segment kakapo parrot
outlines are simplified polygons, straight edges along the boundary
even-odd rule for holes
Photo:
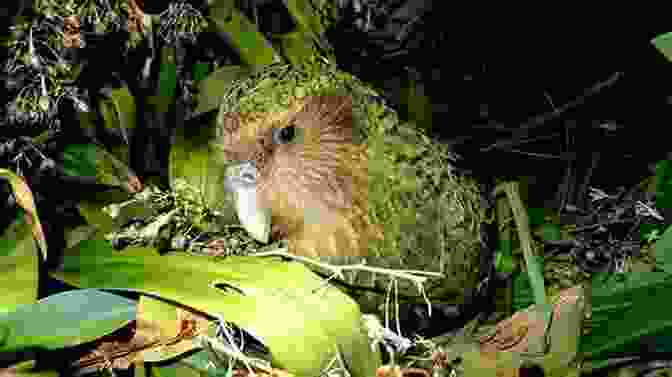
[[[253,237],[262,242],[285,240],[290,254],[312,257],[364,257],[395,256],[397,263],[386,263],[385,267],[424,268],[456,276],[456,288],[477,275],[479,226],[481,213],[479,188],[474,181],[456,174],[453,167],[454,156],[447,146],[428,137],[424,131],[409,123],[403,123],[374,89],[326,60],[317,58],[298,64],[273,64],[246,77],[228,84],[220,103],[210,144],[223,163],[223,185],[225,190],[234,194],[238,219]]]

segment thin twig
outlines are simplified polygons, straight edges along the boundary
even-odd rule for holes
[[[387,275],[393,277],[401,278],[413,281],[417,284],[422,284],[429,278],[434,277],[439,278],[444,276],[440,273],[417,270],[397,270],[368,266],[362,263],[351,265],[341,265],[337,266],[319,262],[313,259],[299,256],[287,253],[285,248],[281,248],[271,251],[255,253],[249,255],[258,256],[280,256],[316,266],[329,271],[342,278],[342,272],[347,270],[356,271],[364,271]]]
[[[598,93],[605,88],[611,86],[622,76],[623,72],[614,72],[607,80],[599,82],[591,87],[586,89],[583,94],[557,108],[552,111],[532,117],[517,128],[516,133],[513,137],[504,141],[501,141],[484,148],[481,148],[480,152],[486,152],[497,149],[513,146],[522,143],[521,139],[526,137],[530,129],[538,127],[556,118],[570,110],[585,102],[586,99]]]

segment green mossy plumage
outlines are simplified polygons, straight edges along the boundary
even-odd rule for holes
[[[372,243],[369,264],[388,268],[421,269],[446,273],[446,279],[440,279],[429,293],[435,295],[460,295],[464,288],[475,284],[478,276],[479,226],[485,216],[480,206],[479,186],[471,179],[455,175],[451,163],[456,158],[445,145],[433,141],[421,130],[399,120],[395,112],[388,108],[373,89],[349,74],[338,70],[328,62],[316,59],[297,66],[277,64],[269,66],[247,78],[233,83],[222,99],[220,106],[220,116],[225,113],[283,112],[295,101],[304,97],[327,95],[347,95],[353,99],[353,123],[356,141],[366,144],[370,182],[368,196],[370,222],[383,226],[384,240]],[[411,283],[400,282],[402,292],[416,296],[418,292]],[[375,284],[387,284],[359,272],[355,279]]]

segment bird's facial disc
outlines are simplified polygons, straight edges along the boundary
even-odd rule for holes
[[[258,171],[254,163],[246,161],[237,164],[231,165],[226,168],[225,181],[225,189],[233,194],[233,198],[236,211],[239,220],[246,231],[256,240],[263,243],[267,243],[270,237],[271,221],[270,209],[262,207],[257,199],[258,179]]]

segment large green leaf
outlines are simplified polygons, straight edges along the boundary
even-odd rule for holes
[[[656,260],[656,265],[668,273],[672,273],[672,227],[668,227],[662,235],[660,239],[656,241],[653,249]]]
[[[313,38],[311,33],[295,31],[293,32],[287,33],[280,35],[275,38],[279,43],[280,49],[283,56],[286,60],[293,64],[299,64],[300,62],[305,61],[315,54],[316,51],[313,44]]]
[[[64,260],[64,270],[57,275],[68,283],[82,287],[111,288],[124,288],[147,292],[222,318],[254,333],[269,347],[276,365],[298,375],[317,375],[333,358],[337,349],[342,353],[354,376],[371,376],[380,362],[378,354],[370,349],[360,323],[360,313],[357,304],[337,289],[327,284],[299,263],[254,257],[231,257],[221,260],[211,257],[181,254],[160,256],[150,249],[130,248],[122,254],[115,252],[103,241],[84,241],[68,252]]]
[[[63,169],[67,175],[81,177],[93,178],[93,182],[99,186],[100,190],[82,190],[78,207],[82,215],[90,225],[96,226],[103,232],[110,232],[115,226],[115,222],[109,215],[102,211],[102,207],[111,203],[118,203],[130,199],[133,193],[139,191],[142,187],[138,177],[126,164],[107,151],[100,145],[93,143],[86,144],[71,144],[66,147],[61,156]],[[124,213],[129,217],[137,213],[132,211],[132,206],[125,206]],[[124,221],[126,217],[117,218],[117,223]]]
[[[198,84],[197,106],[194,112],[194,116],[218,109],[220,99],[228,89],[227,88],[233,81],[242,78],[250,73],[250,69],[242,66],[224,66],[219,68],[210,74]]]
[[[174,98],[177,86],[177,65],[175,61],[175,48],[163,47],[161,54],[161,66],[159,74],[158,91],[158,95],[172,100]]]
[[[29,225],[33,236],[41,252],[42,257],[46,260],[47,254],[47,245],[33,197],[32,192],[26,182],[20,177],[15,174],[11,171],[6,169],[0,169],[0,179],[5,179],[9,184],[18,206],[22,208],[25,212],[24,218]]]
[[[62,167],[65,173],[70,176],[76,176],[91,177],[95,178],[95,183],[108,186],[112,189],[128,193],[136,192],[140,185],[139,180],[132,170],[126,164],[104,149],[103,146],[95,143],[88,143],[86,144],[71,144],[66,147],[60,157],[62,160]]]
[[[126,85],[100,93],[105,95],[99,99],[98,108],[103,119],[105,128],[109,129],[112,133],[121,135],[123,141],[114,145],[105,146],[114,153],[115,157],[127,164],[129,163],[129,148],[131,135],[135,132],[136,124],[136,108],[135,99]],[[86,122],[86,117],[81,115],[80,120]]]
[[[672,61],[672,32],[669,32],[659,35],[650,41],[667,59]]]
[[[667,272],[632,272],[625,276],[621,276],[619,280],[612,276],[608,281],[594,281],[592,292],[592,306],[591,333],[582,339],[581,350],[587,359],[598,359],[607,358],[611,355],[629,353],[641,353],[642,339],[669,338],[672,333],[672,320],[666,310],[661,310],[661,298],[668,297],[672,294],[672,280]],[[661,344],[656,346],[658,352],[668,352],[672,351],[672,345]]]
[[[47,350],[55,350],[88,342],[108,334],[124,326],[135,318],[136,307],[135,302],[120,296],[97,290],[73,290],[50,296],[35,303],[18,307],[16,311],[0,314],[0,352],[15,352],[32,347],[40,347]]]
[[[17,306],[36,302],[38,289],[38,267],[40,254],[31,232],[31,227],[17,211],[15,220],[0,236],[0,275],[3,282],[11,282],[11,284],[4,283],[0,284],[0,313],[13,311]]]
[[[326,4],[321,4],[316,7],[316,2],[305,0],[288,0],[284,2],[289,13],[297,24],[299,30],[308,31],[318,34],[323,34],[328,26],[322,23],[325,18],[320,17],[318,11],[323,11],[327,9]]]
[[[228,0],[215,0],[211,2],[209,18],[211,20],[216,31],[225,35],[230,46],[235,49],[241,59],[247,66],[254,67],[259,67],[267,65],[278,60],[277,55],[272,46],[257,29],[255,25],[252,23],[234,7],[232,2]]]

